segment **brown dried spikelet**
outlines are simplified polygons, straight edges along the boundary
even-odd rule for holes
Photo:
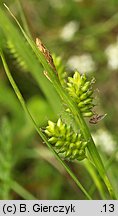
[[[45,46],[39,38],[36,38],[36,44],[38,48],[43,54],[45,57],[48,63],[49,63],[52,68],[56,73],[57,74],[56,68],[54,64],[52,56],[50,52]]]

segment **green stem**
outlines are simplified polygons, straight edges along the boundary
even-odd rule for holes
[[[32,49],[36,55],[39,61],[43,66],[48,73],[49,76],[56,90],[65,103],[67,104],[72,113],[74,117],[76,122],[77,122],[78,126],[81,130],[83,134],[85,139],[88,143],[88,149],[92,159],[93,159],[95,165],[101,177],[105,183],[108,189],[110,195],[112,199],[116,199],[116,197],[109,179],[108,178],[106,174],[106,171],[103,164],[96,147],[91,135],[89,129],[86,124],[80,111],[76,105],[66,92],[62,87],[59,82],[58,78],[55,73],[50,66],[46,60],[44,56],[38,49],[35,45],[33,41],[27,36],[17,19],[14,16],[11,11],[7,8],[10,13],[17,23],[24,36],[32,48]]]
[[[19,184],[15,181],[11,180],[13,181],[10,181],[10,186],[12,190],[16,192],[16,193],[22,197],[27,200],[36,200],[36,197],[35,197],[24,188]]]
[[[106,171],[103,164],[101,159],[94,142],[90,133],[89,128],[88,128],[84,119],[81,113],[76,105],[69,96],[60,85],[56,78],[53,83],[60,96],[61,96],[68,106],[73,114],[74,118],[81,130],[85,139],[88,143],[87,147],[89,151],[90,155],[93,160],[95,165],[98,170],[99,173],[101,177],[104,181],[106,185],[110,195],[112,199],[116,199],[116,197],[113,189],[109,179],[108,178],[106,174]]]
[[[104,190],[103,183],[98,175],[96,170],[95,169],[94,165],[88,160],[84,160],[83,163],[86,169],[92,178],[95,184],[98,189],[100,195],[103,200],[107,199],[106,198],[106,195]]]
[[[116,158],[116,156],[118,153],[118,148],[116,148],[112,155],[110,157],[105,164],[105,168],[108,170]]]
[[[78,186],[90,201],[92,199],[88,193],[81,184],[75,175],[71,170],[66,164],[59,156],[55,151],[52,146],[48,141],[46,137],[42,132],[41,129],[39,129],[37,125],[29,111],[21,94],[13,78],[12,77],[6,62],[3,54],[1,50],[1,56],[2,60],[5,70],[5,71],[10,82],[20,102],[24,110],[29,117],[35,128],[38,133],[47,145],[55,155],[56,157],[60,162],[72,178]]]
[[[6,183],[8,188],[10,189],[8,190],[12,189],[14,191],[23,198],[27,200],[36,200],[36,198],[29,192],[15,181],[10,179],[11,180],[9,180],[6,182],[3,181],[5,181],[2,175],[0,175],[0,179],[5,183],[4,184]],[[9,197],[6,198],[6,196],[3,197],[6,199]]]
[[[112,163],[115,159],[116,155],[118,151],[118,148],[116,148],[116,149],[113,154],[112,154],[108,160],[107,161],[107,157],[106,160],[105,165],[104,165],[107,170],[109,169],[112,164]],[[90,169],[88,165],[87,164],[88,168],[86,166],[86,161],[84,165],[85,165],[85,169],[86,167],[89,173]],[[93,193],[95,190],[95,185],[93,185]],[[91,162],[90,160],[91,165],[93,165]],[[96,186],[97,186],[97,185],[96,184]]]
[[[50,67],[47,63],[47,62],[42,61],[42,56],[39,58],[43,65],[46,70],[47,72],[48,70],[49,76],[50,76],[54,86],[60,96],[66,104],[67,104],[71,111],[74,117],[74,118],[82,132],[85,139],[88,143],[88,148],[90,155],[93,160],[96,167],[97,168],[100,175],[106,185],[110,195],[112,199],[116,199],[116,196],[112,186],[108,177],[107,176],[106,171],[103,164],[101,159],[94,142],[89,130],[83,117],[79,109],[72,99],[71,98],[65,91],[60,84],[57,77]]]
[[[19,10],[21,19],[23,24],[23,26],[27,34],[27,35],[31,36],[27,22],[23,9],[22,5],[20,0],[16,0]]]

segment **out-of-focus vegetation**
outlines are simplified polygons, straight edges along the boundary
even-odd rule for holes
[[[63,61],[66,65],[66,70],[69,75],[77,68],[81,73],[85,72],[90,76],[94,76],[96,80],[96,97],[100,98],[96,103],[95,111],[101,114],[107,113],[106,117],[96,125],[89,125],[94,138],[102,156],[105,164],[109,170],[109,175],[115,188],[117,195],[118,191],[117,183],[118,181],[117,162],[118,164],[117,142],[118,138],[117,127],[118,92],[117,94],[118,70],[118,40],[117,36],[118,22],[118,0],[56,0],[28,0],[21,1],[31,34],[34,40],[38,35],[51,52],[62,57]],[[30,198],[29,192],[38,199],[84,199],[84,197],[59,163],[54,157],[38,136],[29,120],[24,113],[5,75],[2,64],[0,64],[0,180],[0,199],[21,199],[23,192]],[[40,127],[44,127],[47,123],[48,119],[55,120],[59,117],[54,111],[36,82],[33,78],[24,68],[19,66],[7,48],[5,50],[6,58],[13,76],[21,91],[33,116]],[[81,164],[68,163],[81,181],[86,187],[91,195],[96,199],[100,199],[99,195],[89,175]],[[9,0],[5,1],[23,26],[21,15],[18,1]],[[16,184],[16,190],[8,186],[13,184],[12,179]],[[0,2],[2,7],[3,0]],[[21,190],[20,185],[24,188]],[[0,43],[5,43],[2,40]]]

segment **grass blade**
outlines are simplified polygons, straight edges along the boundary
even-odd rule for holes
[[[46,137],[38,127],[31,115],[28,109],[27,108],[27,107],[23,98],[17,86],[12,77],[6,62],[3,54],[1,50],[1,56],[2,60],[5,70],[5,71],[10,82],[20,102],[24,110],[29,117],[34,126],[38,133],[45,142],[47,145],[49,147],[56,157],[64,167],[69,174],[73,179],[78,186],[80,188],[87,198],[88,199],[92,199],[88,193],[85,189],[81,184],[75,175],[71,170],[66,164],[58,155],[54,150],[52,146],[48,141]]]
[[[112,199],[116,199],[115,193],[109,179],[108,178],[106,174],[106,171],[103,164],[101,159],[94,142],[90,133],[89,129],[86,124],[81,113],[78,108],[73,101],[68,95],[62,87],[59,82],[58,78],[52,69],[47,62],[45,58],[41,52],[39,52],[39,51],[32,40],[26,34],[22,28],[19,23],[16,19],[11,12],[10,12],[16,21],[24,36],[28,43],[31,47],[33,51],[37,57],[39,61],[42,64],[46,71],[48,71],[48,74],[53,84],[53,85],[60,96],[63,100],[68,106],[72,113],[74,117],[76,122],[77,122],[78,126],[81,130],[83,134],[86,141],[89,142],[88,147],[89,152],[92,159],[101,177],[105,183],[108,189],[110,195]],[[2,10],[2,16],[6,18]],[[6,20],[6,21],[10,23],[9,20]],[[12,28],[14,27],[10,24],[12,27]],[[4,18],[2,19],[3,21],[4,19]],[[1,14],[1,9],[0,12]],[[10,31],[9,33],[11,33]],[[1,23],[1,20],[0,21]],[[3,23],[2,24],[3,26]]]

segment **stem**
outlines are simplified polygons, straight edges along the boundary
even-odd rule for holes
[[[100,195],[103,200],[107,199],[106,198],[106,195],[104,190],[103,183],[100,178],[97,174],[97,173],[93,164],[88,160],[84,160],[83,163],[86,169],[92,178],[95,184],[98,189]]]
[[[23,7],[20,0],[16,0],[19,10],[21,19],[23,24],[23,26],[27,34],[27,35],[31,36],[27,22],[23,9]]]
[[[15,20],[24,36],[28,42],[32,49],[36,55],[39,61],[43,66],[48,73],[49,76],[51,81],[55,88],[58,93],[63,100],[68,106],[68,107],[71,111],[74,117],[76,122],[77,122],[78,126],[81,130],[85,139],[88,143],[88,149],[92,159],[93,159],[95,165],[101,177],[105,183],[112,199],[116,199],[116,197],[109,179],[108,178],[106,174],[106,171],[103,164],[96,147],[91,135],[89,129],[86,124],[84,119],[79,109],[76,104],[75,104],[71,98],[62,87],[59,82],[58,78],[55,73],[46,60],[44,56],[38,49],[35,45],[33,41],[28,37],[18,21],[12,13],[6,5],[6,7],[7,9]]]
[[[55,151],[52,146],[48,141],[46,137],[39,128],[36,123],[29,111],[21,94],[13,78],[12,77],[6,62],[3,54],[1,50],[1,56],[2,60],[5,70],[5,71],[10,82],[20,102],[24,110],[29,117],[35,128],[38,133],[47,145],[55,155],[56,157],[60,162],[72,178],[77,185],[90,201],[92,199],[91,197],[81,184],[75,175],[72,171],[66,164],[59,156]]]
[[[36,198],[29,192],[15,181],[10,179],[10,180],[7,181],[7,187],[9,187],[9,191],[11,189],[14,191],[23,198],[27,200],[36,200]],[[4,180],[4,179],[2,175],[0,175],[0,178],[3,182]],[[6,196],[3,197],[6,199],[9,197],[6,198]]]
[[[36,197],[35,197],[24,188],[19,184],[15,181],[11,180],[13,181],[10,181],[10,186],[12,190],[16,192],[16,193],[22,197],[27,200],[36,200]]]
[[[90,133],[89,128],[88,128],[84,119],[80,111],[76,105],[69,96],[60,85],[56,78],[53,83],[60,96],[61,96],[68,106],[73,114],[74,118],[81,130],[85,139],[88,143],[87,147],[89,151],[90,155],[93,160],[96,167],[97,168],[100,175],[106,185],[110,195],[112,199],[116,199],[116,197],[113,189],[109,179],[108,178],[106,174],[106,171],[103,164],[101,159],[94,142]]]

